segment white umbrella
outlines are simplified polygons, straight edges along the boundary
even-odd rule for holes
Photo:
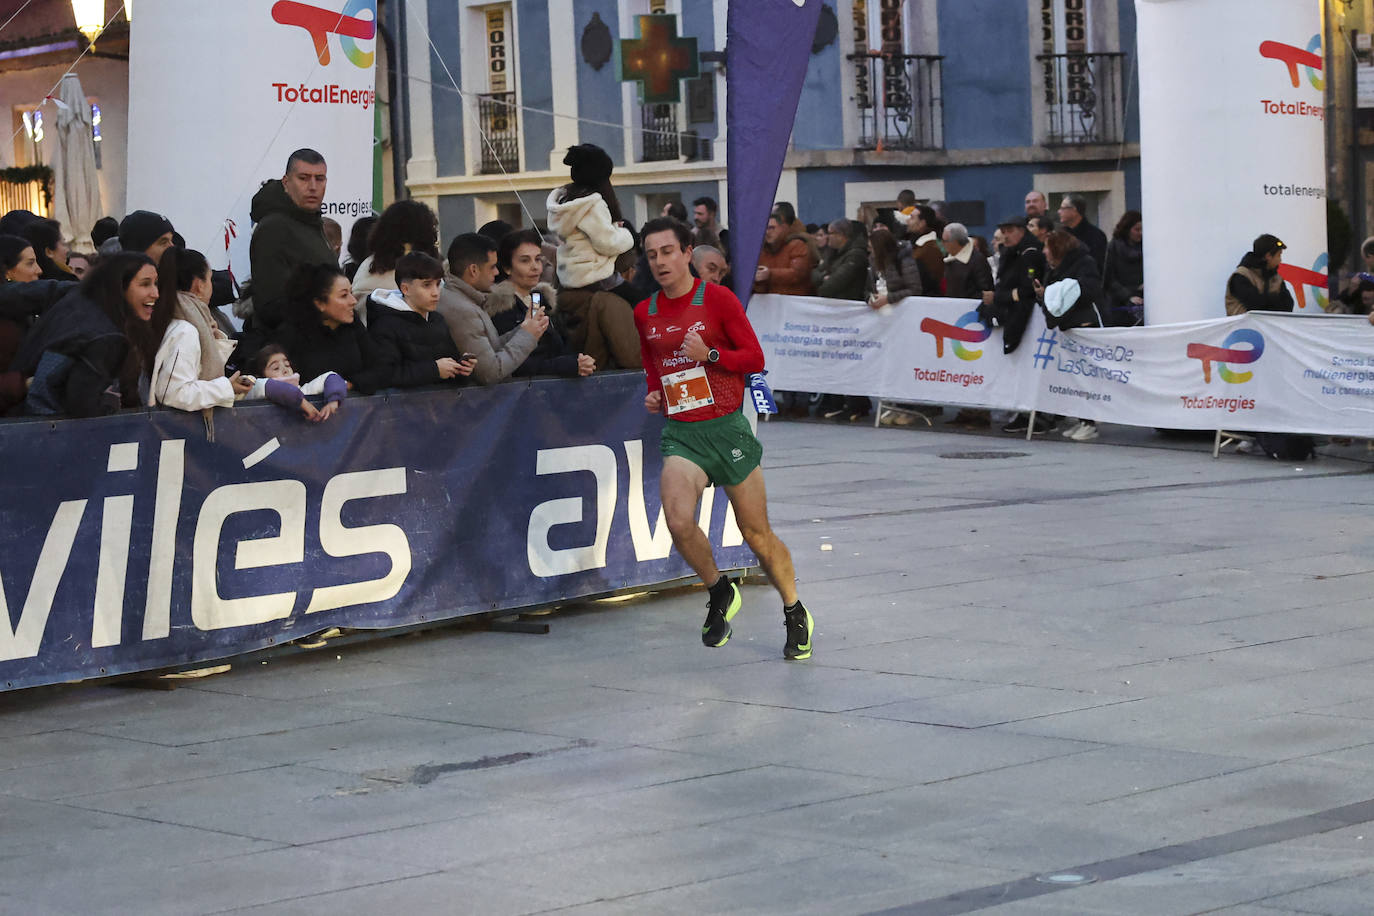
[[[102,214],[98,176],[95,160],[91,109],[76,73],[68,73],[62,80],[54,102],[57,107],[54,157],[51,164],[54,172],[53,205],[53,218],[61,222],[64,234],[77,243],[90,244],[89,232]]]

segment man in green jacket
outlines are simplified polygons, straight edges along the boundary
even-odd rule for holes
[[[829,225],[829,234],[832,249],[838,249],[826,265],[822,275],[815,277],[818,297],[864,301],[868,294],[868,271],[867,232],[863,223],[846,219],[839,219]]]
[[[325,236],[321,208],[327,183],[327,167],[323,155],[308,147],[291,153],[283,179],[266,181],[253,198],[250,213],[255,226],[250,245],[251,286],[253,299],[253,323],[257,330],[271,331],[287,320],[286,285],[291,272],[300,264],[337,264],[338,260]]]

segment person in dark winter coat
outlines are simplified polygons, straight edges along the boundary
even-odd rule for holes
[[[1286,245],[1272,234],[1264,234],[1255,239],[1251,251],[1244,256],[1228,281],[1225,298],[1226,311],[1231,317],[1250,311],[1278,311],[1291,312],[1294,307],[1293,295],[1278,272]]]
[[[1003,328],[1003,353],[1012,353],[1018,347],[1036,302],[1035,282],[1044,278],[1046,269],[1043,253],[1026,230],[1023,216],[1017,215],[998,225],[1004,240],[1001,250],[1000,271],[994,291],[983,293],[983,304],[978,309],[979,319],[989,326]]]
[[[838,249],[828,264],[828,272],[817,278],[815,295],[825,298],[861,301],[866,298],[868,269],[867,231],[862,223],[846,219],[841,219],[830,223],[828,235],[832,248]]]
[[[1068,195],[1063,198],[1058,210],[1059,220],[1063,227],[1076,237],[1089,251],[1097,265],[1100,272],[1104,269],[1108,244],[1106,234],[1099,228],[1087,220],[1086,213],[1087,201],[1078,195]]]
[[[129,214],[119,223],[118,232],[119,243],[122,250],[145,254],[157,265],[166,250],[174,245],[175,231],[172,223],[160,214],[145,210],[136,210]]]
[[[436,312],[445,271],[441,262],[423,252],[410,252],[400,257],[395,263],[395,276],[400,289],[377,291],[369,301],[370,318],[367,329],[373,338],[382,360],[389,368],[391,386],[400,388],[434,384],[448,381],[465,382],[475,368],[475,359],[464,360],[454,343],[444,319]]]
[[[149,258],[141,253],[123,252],[105,259],[83,279],[80,287],[46,310],[25,340],[14,363],[31,382],[25,402],[25,412],[34,415],[96,416],[112,413],[123,407],[140,407],[144,400],[140,390],[150,372],[160,334],[153,334],[154,310],[159,298],[157,271]]]
[[[1044,251],[1047,267],[1047,274],[1042,282],[1034,284],[1048,327],[1059,330],[1068,330],[1085,327],[1102,327],[1105,323],[1103,317],[1105,297],[1101,279],[1096,264],[1088,250],[1068,231],[1060,229],[1049,233]],[[1066,280],[1076,281],[1078,292],[1076,298],[1056,291],[1056,284]]]
[[[948,223],[944,230],[942,239],[949,254],[945,259],[945,297],[953,298],[982,299],[984,293],[992,291],[995,286],[990,264],[986,256],[982,254],[972,242],[966,227],[960,223]]]
[[[451,338],[460,352],[475,354],[476,362],[472,377],[478,384],[494,384],[511,376],[533,352],[539,340],[549,327],[549,318],[542,313],[528,314],[523,323],[501,335],[484,308],[497,276],[497,245],[487,237],[474,232],[456,236],[447,250],[448,272],[440,296],[438,311],[447,324]]]
[[[70,249],[63,235],[60,223],[54,220],[41,218],[30,222],[24,229],[24,236],[33,244],[35,256],[42,271],[41,280],[70,281],[77,278],[67,263]]]
[[[33,247],[27,239],[19,236],[0,235],[0,416],[25,400],[26,392],[23,374],[11,367],[23,339],[34,321],[79,284],[73,280],[66,281],[41,279],[41,270]]]
[[[813,239],[805,230],[804,225],[783,223],[781,214],[773,213],[768,220],[763,248],[760,252],[753,289],[755,293],[773,293],[787,295],[811,296],[815,293],[811,273],[818,266],[820,258]]]
[[[1134,326],[1143,320],[1144,290],[1142,231],[1142,214],[1138,211],[1130,210],[1119,220],[1108,247],[1106,267],[1103,276],[1109,312],[1104,318],[1108,324],[1116,326]]]
[[[320,208],[327,184],[327,168],[323,157],[314,150],[300,149],[290,155],[283,179],[267,181],[253,197],[250,212],[255,228],[249,245],[254,327],[271,332],[287,319],[288,312],[287,282],[298,265],[337,265],[338,260],[325,236]]]
[[[390,371],[368,330],[354,318],[356,301],[345,273],[337,265],[301,264],[293,272],[286,291],[294,313],[292,320],[278,327],[274,340],[290,354],[292,363],[302,379],[313,379],[332,371],[345,379],[349,389],[367,395],[390,385]]]
[[[940,239],[945,224],[929,205],[917,205],[909,220],[909,232],[913,246],[913,256],[919,266],[923,288],[927,296],[939,296],[943,285],[945,252],[941,248]]]

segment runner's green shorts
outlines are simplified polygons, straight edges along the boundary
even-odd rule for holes
[[[704,471],[713,485],[733,486],[743,482],[760,464],[763,452],[762,445],[752,431],[748,420],[742,412],[736,411],[725,416],[708,420],[689,422],[668,419],[660,437],[661,452],[664,457],[677,456],[687,459]]]

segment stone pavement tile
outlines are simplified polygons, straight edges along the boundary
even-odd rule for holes
[[[1243,758],[1121,745],[1086,751],[1081,754],[1032,762],[950,780],[947,784],[952,791],[966,790],[971,798],[1025,796],[1041,804],[1054,804],[1072,808],[1254,768],[1257,762]]]
[[[1291,849],[1284,843],[1169,867],[1051,894],[1029,901],[1025,913],[1078,912],[1080,906],[1091,912],[1131,915],[1145,913],[1167,916],[1211,912],[1235,905],[1268,906],[1272,904],[1283,909],[1290,900],[1295,910],[1329,912],[1305,903],[1304,897],[1314,885],[1333,887],[1330,883],[1374,869],[1369,858],[1318,856],[1309,851]],[[1374,884],[1356,877],[1350,885],[1325,898],[1329,902],[1350,904],[1365,890],[1362,913],[1369,913],[1368,891]],[[1004,911],[999,906],[985,912],[996,914]]]
[[[0,755],[0,773],[12,769],[19,769],[96,756],[106,751],[113,752],[147,748],[145,743],[110,736],[69,730],[49,731],[3,738],[4,753]]]
[[[818,665],[779,665],[768,661],[715,670],[709,673],[685,673],[646,677],[622,677],[612,674],[604,680],[605,684],[620,689],[681,698],[715,699],[782,707],[836,712],[874,706],[894,701],[963,691],[977,685],[949,679],[855,671]]]
[[[1085,742],[1000,733],[990,730],[963,730],[876,719],[850,714],[811,714],[806,718],[776,716],[775,710],[754,717],[756,721],[742,728],[656,745],[664,748],[711,754],[752,762],[773,763],[896,780],[908,783],[929,782],[1051,757],[1074,753],[1096,746]]]
[[[64,685],[57,687],[0,694],[0,738],[60,730],[80,730],[128,719],[140,719],[153,715],[164,715],[178,710],[209,709],[202,692],[186,687],[173,691],[153,691],[128,687]],[[224,704],[231,707],[235,701],[229,700]]]
[[[870,646],[857,647],[825,652],[823,656],[819,647],[814,657],[827,665],[893,673],[985,681],[992,683],[1012,683],[1048,668],[1060,671],[1090,671],[1133,663],[1136,659],[1123,655],[1056,647],[1016,645],[939,637],[923,637]]]
[[[1254,687],[1282,677],[1301,677],[1305,672],[1290,675],[1282,663],[1276,665],[1273,658],[1237,656],[1226,652],[1168,658],[1090,671],[1059,672],[1051,670],[1032,673],[1019,678],[1020,682],[1046,686],[1147,697],[1194,694],[1205,701],[1207,692],[1213,689],[1234,688],[1234,693],[1244,693]]]
[[[1354,747],[1312,755],[1301,759],[1305,762],[1315,764],[1328,764],[1333,766],[1366,769],[1374,768],[1374,744],[1367,744]]]
[[[515,916],[545,911],[555,907],[556,900],[508,882],[465,871],[461,873],[435,873],[296,897],[261,905],[229,910],[237,916],[317,916],[322,913],[353,914],[412,913],[416,914],[471,913],[486,916]]]
[[[871,717],[963,728],[978,728],[1021,721],[1073,710],[1108,706],[1129,701],[1125,697],[1019,685],[1005,685],[918,699],[904,700],[864,709],[860,713]]]
[[[1285,714],[1237,722],[1217,721],[1204,727],[1151,739],[1151,743],[1159,747],[1225,754],[1261,760],[1285,760],[1344,750],[1374,742],[1374,721],[1341,718],[1300,713]]]
[[[1306,815],[1374,798],[1374,772],[1318,764],[1302,760],[1271,764],[1138,793],[1080,807],[1079,812],[1086,823],[1117,823],[1134,825],[1144,839],[1142,849],[1183,842]]]
[[[506,677],[482,674],[468,675],[437,675],[431,671],[433,678],[417,682],[372,688],[366,686],[317,698],[314,702],[319,706],[350,710],[359,718],[372,714],[393,714],[412,717],[418,709],[439,706],[459,706],[471,702],[491,702],[499,699],[520,697],[550,689],[548,682],[512,676]]]
[[[1310,576],[1343,576],[1364,573],[1374,573],[1374,558],[1368,555],[1342,552],[1321,554],[1312,556],[1292,557],[1277,560],[1267,565],[1277,570],[1297,573]]]
[[[6,771],[0,777],[0,793],[38,800],[72,799],[83,795],[157,786],[171,787],[179,782],[260,769],[268,765],[259,760],[191,748],[170,748],[133,742],[120,742],[95,749],[85,754],[62,755],[58,753],[44,762]],[[7,754],[14,739],[5,741]]]
[[[366,778],[304,766],[283,766],[257,771],[178,783],[174,791],[158,787],[87,796],[72,802],[90,810],[139,817],[287,843],[299,844],[462,816],[499,807],[503,800],[466,793],[442,780],[424,786]]]
[[[1065,615],[1032,607],[971,607],[959,609],[957,617],[963,620],[935,635],[983,641],[1126,653],[1144,661],[1230,647],[1236,643],[1229,634],[1212,634],[1201,632],[1194,626],[1138,620],[1124,615]]]
[[[643,893],[711,877],[718,878],[761,870],[772,871],[798,860],[823,858],[838,850],[820,839],[806,840],[762,836],[725,826],[693,826],[562,850],[487,863],[480,870],[481,875],[532,889],[537,895],[555,897],[560,907]]]
[[[1212,638],[1228,639],[1243,644],[1288,640],[1301,637],[1338,634],[1358,635],[1367,638],[1368,634],[1359,632],[1368,629],[1367,600],[1297,609],[1285,609],[1255,614],[1251,613],[1229,619],[1220,619],[1187,628],[1191,636],[1205,640]]]
[[[171,916],[218,912],[255,903],[263,903],[332,890],[365,885],[422,874],[422,869],[397,863],[352,859],[305,849],[286,848],[248,854],[219,856],[211,860],[179,864],[162,862],[131,849],[122,864],[80,869],[78,881],[69,873],[47,871],[24,884],[24,894],[72,912],[167,914]]]
[[[231,671],[195,683],[195,690],[267,699],[290,700],[311,698],[354,689],[360,684],[382,687],[425,680],[428,675],[412,667],[358,657],[351,646],[328,647],[299,655],[268,659],[267,664],[257,663],[236,665]]]
[[[509,732],[429,720],[422,722],[398,716],[375,715],[347,722],[297,728],[285,731],[212,742],[195,746],[197,750],[207,754],[221,754],[273,764],[304,764],[341,772],[362,773],[390,762],[398,766],[415,765],[436,760],[463,759],[478,746],[488,749],[481,739],[512,737]],[[559,742],[538,742],[532,738],[528,750],[541,750]]]
[[[639,913],[665,915],[687,913],[773,914],[778,913],[836,916],[865,914],[970,887],[1002,882],[1019,876],[989,868],[930,861],[884,852],[865,850],[846,850],[812,860],[801,860],[759,870],[693,882],[623,898],[615,902],[634,906]]]
[[[233,696],[186,689],[173,694],[187,693],[187,698],[160,708],[133,710],[100,722],[84,725],[83,730],[92,733],[174,747],[324,724],[354,720],[364,717],[361,713],[306,701],[282,701]]]
[[[59,880],[81,885],[73,877],[99,865],[136,865],[142,862],[168,866],[273,849],[278,844],[235,834],[224,824],[198,829],[159,822],[142,817],[95,812],[66,805],[0,796],[0,887],[26,897],[33,883],[50,875]]]

